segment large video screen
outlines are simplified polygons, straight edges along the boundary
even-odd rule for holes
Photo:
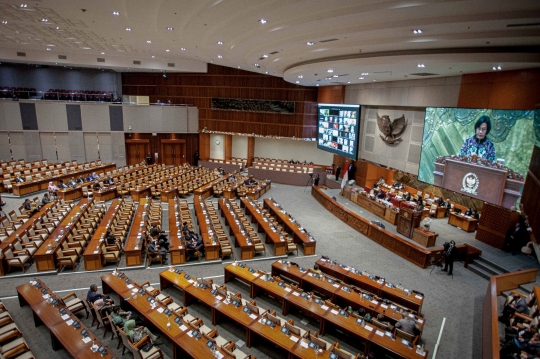
[[[318,129],[317,148],[324,150],[356,160],[357,159],[359,127],[360,105],[326,104],[318,104]]]
[[[426,110],[418,176],[418,180],[508,208],[516,206],[519,202],[535,141],[533,126],[534,110],[508,110],[449,108],[428,108]]]

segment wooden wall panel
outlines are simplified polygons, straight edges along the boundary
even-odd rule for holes
[[[158,159],[157,163],[161,163],[161,159],[163,158],[161,140],[175,139],[184,140],[186,144],[186,156],[185,161],[192,165],[195,152],[199,150],[199,134],[164,133],[158,133],[156,137],[150,133],[125,133],[125,141],[134,140],[149,140],[149,151],[153,156],[157,151],[158,155]]]
[[[475,238],[496,248],[501,249],[503,248],[504,239],[507,231],[510,227],[513,227],[518,220],[519,216],[518,212],[513,212],[508,209],[485,202],[482,209],[482,214],[480,218]]]
[[[232,156],[232,135],[225,135],[224,147],[225,153],[225,160],[231,160]]]
[[[168,79],[163,78],[160,74],[136,73],[122,73],[123,93],[127,95],[138,95],[149,96],[151,104],[159,101],[166,103],[195,105],[199,110],[199,129],[206,127],[209,131],[252,133],[263,135],[277,135],[287,137],[316,137],[317,129],[316,125],[317,119],[316,115],[318,92],[317,87],[304,87],[286,82],[281,78],[209,64],[207,74],[168,74]],[[281,114],[218,110],[211,110],[211,97],[271,100],[294,101],[296,106],[295,114]]]
[[[210,157],[210,134],[206,133],[200,133],[199,138],[199,151],[200,159],[203,160],[208,160]]]
[[[514,109],[534,109],[536,104],[540,103],[540,69],[530,69],[526,70],[507,71],[463,75],[458,102],[458,107],[477,108]]]
[[[342,85],[338,85],[334,86],[325,86],[319,87],[318,96],[317,102],[322,103],[342,104],[344,103],[345,93],[346,86]]]

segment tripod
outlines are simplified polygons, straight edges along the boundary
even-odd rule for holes
[[[313,185],[313,174],[309,173],[311,174],[309,174],[310,176],[306,185],[304,189],[304,192],[308,186]]]

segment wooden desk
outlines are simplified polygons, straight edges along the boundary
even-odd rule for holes
[[[414,229],[412,240],[424,246],[425,247],[431,247],[435,246],[436,240],[438,234],[434,232],[429,231],[419,227]]]
[[[171,264],[182,264],[186,262],[186,249],[185,245],[181,241],[181,222],[179,216],[179,209],[174,198],[173,198],[168,201],[169,215],[169,247],[171,260]]]
[[[281,235],[272,229],[268,220],[264,217],[259,209],[251,202],[252,200],[245,197],[240,200],[244,205],[246,209],[246,214],[251,215],[251,222],[257,224],[258,233],[265,233],[265,243],[273,243],[274,251],[274,256],[285,255],[287,254],[287,244],[286,240],[282,240]]]
[[[83,197],[83,193],[82,188],[83,187],[87,186],[87,184],[80,184],[74,188],[72,187],[60,189],[57,192],[58,198],[63,200],[70,201]]]
[[[43,287],[40,289],[29,283],[17,287],[19,302],[21,307],[28,305],[32,308],[35,327],[44,324],[49,330],[52,343],[52,348],[56,351],[63,348],[75,358],[89,358],[93,359],[108,358],[117,358],[110,349],[106,347],[104,343],[72,313],[63,305],[55,307],[47,302],[43,295],[42,288],[55,300],[60,298],[42,283],[41,279],[36,281]],[[104,346],[108,353],[104,358],[99,352],[94,353],[90,350],[94,340],[98,346]],[[81,332],[84,328],[88,331],[90,340],[87,343],[83,342]],[[68,321],[77,321],[81,324],[79,329],[74,329],[73,325],[67,325]],[[63,318],[59,310],[61,308],[65,308],[67,315]]]
[[[124,250],[126,261],[126,266],[138,266],[142,265],[142,252],[144,245],[144,241],[142,237],[144,231],[146,231],[147,219],[149,217],[143,215],[146,211],[145,205],[149,204],[147,198],[141,198],[134,216],[133,219],[130,233],[126,241]]]
[[[254,258],[255,253],[255,249],[253,243],[251,242],[248,243],[248,237],[240,232],[240,228],[235,221],[236,219],[233,214],[231,210],[227,207],[226,200],[220,197],[219,201],[219,208],[223,217],[224,215],[227,225],[229,226],[230,232],[229,234],[234,236],[234,244],[236,248],[240,247],[241,251],[241,259],[243,260],[250,259]]]
[[[107,201],[113,199],[117,197],[117,191],[116,186],[112,185],[114,186],[105,187],[101,189],[98,191],[93,191],[93,197],[94,197],[96,201]]]
[[[282,209],[278,206],[276,202],[268,198],[264,199],[264,208],[268,209],[276,218],[278,222],[283,224],[287,231],[293,233],[293,241],[296,243],[302,243],[304,248],[304,255],[310,255],[315,254],[316,246],[316,241],[309,235],[306,232],[303,228],[301,228],[297,222],[293,222],[288,214],[283,213]]]
[[[477,229],[478,220],[474,219],[474,218],[456,214],[455,212],[450,212],[449,215],[448,224],[458,227],[467,232],[473,232]]]
[[[36,265],[38,271],[52,271],[56,269],[57,263],[57,259],[56,254],[61,247],[74,226],[78,223],[84,214],[88,210],[89,206],[92,202],[92,199],[84,198],[74,207],[71,210],[64,218],[34,254],[34,258]]]
[[[199,226],[199,234],[201,235],[205,249],[205,260],[215,260],[219,259],[219,255],[220,247],[219,243],[213,244],[212,238],[210,238],[209,231],[214,229],[210,222],[208,223],[206,222],[207,218],[206,211],[207,211],[206,204],[202,198],[198,196],[194,196],[194,205],[196,213],[197,218],[197,222]],[[212,204],[212,209],[216,210],[215,209]]]

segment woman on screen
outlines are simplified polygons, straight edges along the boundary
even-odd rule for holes
[[[482,159],[492,161],[496,161],[496,154],[494,145],[487,137],[491,129],[491,119],[487,116],[481,116],[475,124],[475,135],[465,140],[461,148],[460,155],[463,156],[470,156],[475,155]]]

